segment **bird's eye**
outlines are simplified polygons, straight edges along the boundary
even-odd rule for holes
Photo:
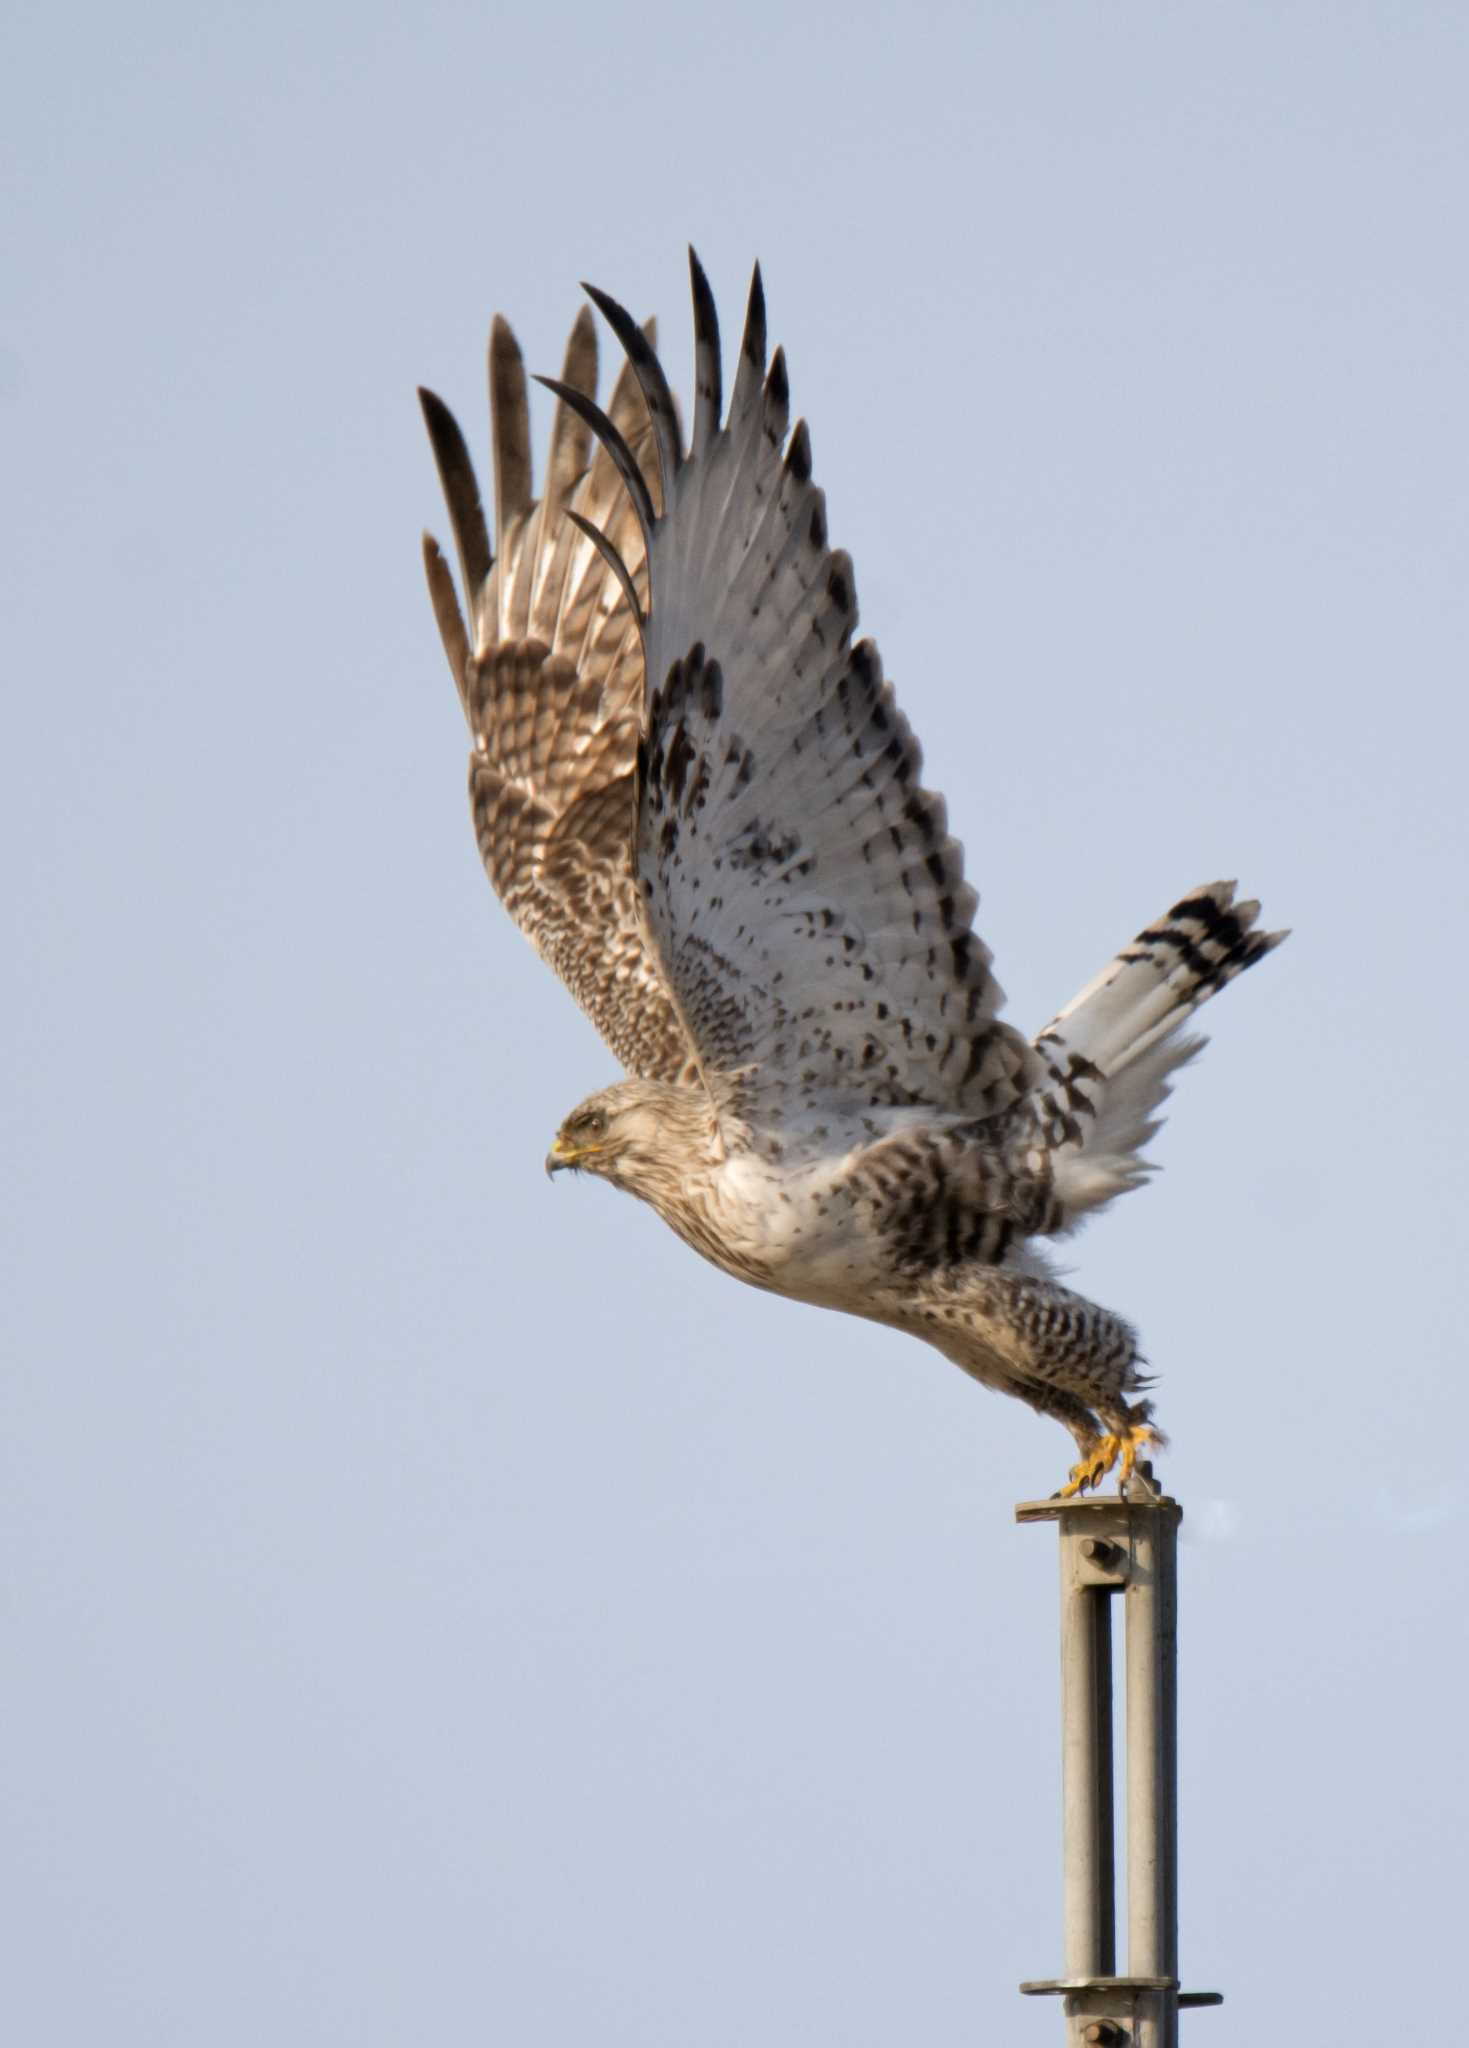
[[[583,1113],[576,1121],[575,1128],[579,1133],[596,1136],[605,1132],[607,1119],[605,1113],[599,1110],[591,1110]]]

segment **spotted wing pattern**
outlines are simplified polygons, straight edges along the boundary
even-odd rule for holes
[[[854,643],[857,609],[851,560],[829,546],[823,493],[813,484],[807,427],[790,428],[784,355],[767,358],[763,296],[757,269],[727,418],[723,417],[719,340],[712,294],[694,258],[696,394],[691,446],[686,449],[657,352],[625,312],[602,293],[592,293],[624,347],[648,405],[657,460],[656,490],[613,423],[580,405],[617,463],[641,526],[650,582],[645,655],[649,679],[639,771],[635,861],[647,919],[672,992],[708,1078],[739,1073],[741,1110],[751,1126],[824,1144],[828,1114],[849,1117],[866,1107],[918,1104],[978,1117],[1009,1108],[1042,1070],[1022,1036],[996,1020],[1002,996],[971,920],[976,905],[941,798],[920,784],[921,753],[869,639]]]
[[[494,559],[473,466],[455,418],[433,393],[420,393],[456,540],[468,622],[460,608],[453,576],[435,540],[425,536],[425,565],[440,632],[471,731],[470,795],[477,840],[490,879],[513,919],[567,985],[629,1072],[671,1080],[689,1069],[690,1049],[644,923],[631,867],[637,746],[644,690],[639,611],[648,582],[640,527],[613,462],[571,404],[557,404],[542,498],[533,500],[526,377],[510,327],[496,318],[489,358],[496,532],[501,553]],[[631,370],[625,367],[610,400],[610,415],[647,490],[657,491],[651,422]],[[591,314],[584,308],[569,337],[562,378],[565,388],[590,400],[597,385],[597,342]],[[617,565],[607,560],[600,533],[617,549]]]

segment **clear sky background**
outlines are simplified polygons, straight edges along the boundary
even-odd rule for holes
[[[1013,1987],[1060,1964],[1054,1537],[1010,1513],[1061,1480],[1070,1440],[900,1336],[760,1297],[704,1267],[635,1202],[540,1174],[559,1117],[615,1066],[492,901],[466,823],[463,727],[420,580],[419,529],[447,532],[412,390],[431,382],[484,442],[483,342],[492,309],[513,318],[533,367],[554,369],[583,275],[661,318],[671,374],[689,385],[684,242],[698,242],[733,331],[754,256],[863,608],[962,836],[1014,1020],[1035,1029],[1144,921],[1197,881],[1235,873],[1295,937],[1221,1001],[1156,1152],[1168,1171],[1075,1244],[1075,1283],[1140,1323],[1175,1446],[1163,1469],[1182,1502],[1184,1978],[1230,1999],[1185,2026],[1211,2045],[1318,2040],[1346,2014],[1434,2039],[1462,1926],[1466,1581],[1463,1182],[1469,485],[1469,13],[1448,4],[972,4],[958,7],[188,6],[140,9],[18,6],[2,31],[3,859],[16,922],[5,948],[4,1883],[0,2026],[17,2048],[385,2048],[406,2042],[664,2048],[1055,2041],[1061,2018]]]

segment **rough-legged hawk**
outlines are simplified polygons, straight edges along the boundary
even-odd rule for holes
[[[740,1280],[911,1331],[980,1379],[1067,1425],[1080,1451],[1064,1492],[1081,1491],[1155,1441],[1131,1327],[1056,1283],[1030,1241],[1062,1234],[1148,1172],[1140,1156],[1174,1071],[1203,1043],[1180,1029],[1199,1005],[1278,942],[1225,882],[1192,889],[1145,929],[1032,1041],[1007,1024],[943,801],[920,782],[920,752],[870,640],[859,640],[852,562],[831,546],[804,422],[791,429],[784,355],[767,355],[764,297],[756,270],[727,413],[714,300],[694,258],[695,395],[688,448],[653,341],[610,297],[590,292],[627,356],[605,413],[598,408],[595,325],[584,308],[567,346],[540,501],[533,499],[526,379],[514,336],[497,318],[490,343],[496,559],[463,436],[441,400],[422,394],[459,556],[467,623],[438,545],[424,542],[433,607],[471,731],[470,794],[479,847],[496,892],[626,1066],[630,1078],[587,1099],[560,1127],[547,1166],[584,1168],[643,1198],[695,1249]]]

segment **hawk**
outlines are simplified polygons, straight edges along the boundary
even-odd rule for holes
[[[1259,906],[1220,881],[1191,890],[1147,926],[1032,1040],[1007,1023],[943,800],[921,782],[921,752],[870,639],[858,639],[853,564],[831,541],[804,420],[791,427],[785,355],[768,353],[763,288],[756,268],[726,411],[716,304],[691,251],[696,381],[688,443],[648,325],[588,286],[626,358],[604,411],[598,407],[596,326],[585,306],[571,329],[560,378],[540,500],[533,495],[526,374],[511,329],[497,316],[489,347],[496,558],[464,436],[440,398],[420,393],[456,544],[464,599],[435,540],[423,543],[432,605],[471,733],[469,800],[489,879],[515,922],[568,986],[629,1075],[588,1098],[560,1125],[546,1167],[591,1172],[647,1202],[686,1243],[725,1272],[765,1290],[871,1319],[925,1340],[974,1377],[1064,1424],[1078,1447],[1062,1495],[1079,1494],[1159,1443],[1130,1324],[1059,1284],[1034,1240],[1060,1237],[1151,1171],[1141,1156],[1174,1074],[1205,1042],[1182,1028],[1199,1006],[1286,936],[1256,929]]]

